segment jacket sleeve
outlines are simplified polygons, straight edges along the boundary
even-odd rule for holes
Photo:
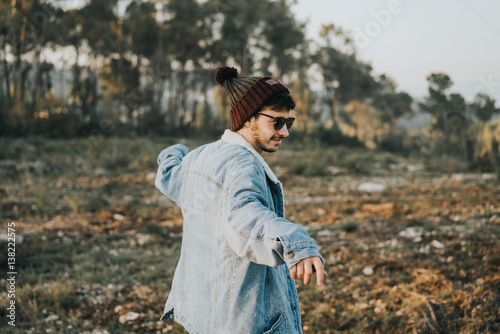
[[[179,200],[179,194],[181,186],[182,178],[180,177],[181,173],[181,165],[182,159],[186,156],[189,151],[187,147],[181,144],[177,144],[165,149],[158,155],[158,169],[155,181],[155,186],[165,195],[178,204]]]
[[[267,183],[265,175],[258,175],[258,170],[252,169],[240,173],[235,177],[229,188],[227,201],[228,205],[227,210],[228,219],[224,227],[225,237],[231,247],[239,257],[253,262],[270,266],[276,266],[285,263],[290,268],[304,258],[318,256],[322,259],[314,239],[312,239],[302,227],[279,216],[271,210],[266,195]]]

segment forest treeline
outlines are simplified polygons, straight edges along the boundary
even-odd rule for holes
[[[340,143],[392,150],[418,151],[423,154],[451,154],[474,162],[487,161],[486,165],[496,170],[499,155],[500,125],[497,116],[500,112],[492,98],[484,93],[478,93],[473,102],[467,102],[461,94],[451,92],[453,81],[446,73],[428,73],[428,95],[424,101],[414,101],[410,95],[401,91],[388,75],[374,75],[371,65],[358,57],[353,39],[343,29],[332,24],[322,27],[318,41],[312,41],[305,36],[306,23],[297,20],[290,9],[294,0],[180,0],[158,1],[87,0],[81,8],[64,8],[56,1],[28,0],[2,0],[0,7],[0,136],[74,137],[87,134],[112,122],[113,134],[157,135],[173,135],[214,134],[229,126],[229,106],[222,90],[213,79],[218,66],[227,64],[237,67],[243,75],[271,75],[281,79],[291,90],[297,102],[295,132],[317,138],[327,145]],[[410,117],[416,113],[428,113],[433,121],[415,135],[397,127],[400,117]],[[54,89],[58,77],[65,88]]]

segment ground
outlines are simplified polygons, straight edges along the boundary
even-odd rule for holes
[[[324,286],[297,284],[301,306],[304,333],[500,333],[500,266],[500,187],[494,175],[471,173],[464,164],[451,158],[429,157],[411,161],[400,155],[342,147],[326,148],[294,146],[265,157],[284,185],[287,218],[304,226],[317,241],[324,258],[328,277]],[[15,297],[9,297],[10,286],[0,292],[0,322],[3,333],[184,333],[183,329],[171,319],[165,323],[159,321],[179,255],[182,227],[181,211],[153,186],[157,156],[161,149],[177,141],[172,139],[126,139],[93,137],[61,141],[0,139],[0,183],[2,251],[0,258],[3,280],[12,254],[15,259]],[[16,235],[15,254],[7,252],[7,225],[14,227]],[[16,301],[15,328],[8,325],[8,302]],[[192,149],[201,141],[183,141]]]

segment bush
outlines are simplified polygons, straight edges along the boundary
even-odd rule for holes
[[[94,212],[107,208],[109,206],[109,202],[104,198],[100,196],[92,196],[85,205],[83,209],[87,211]]]
[[[393,152],[408,152],[410,148],[406,146],[404,142],[405,138],[401,133],[398,132],[394,133],[392,132],[388,134],[378,143],[378,148],[384,151]]]
[[[359,223],[354,219],[350,219],[347,221],[345,221],[340,224],[340,228],[344,231],[348,233],[354,232],[358,229],[359,225]]]
[[[65,113],[57,113],[51,114],[49,118],[46,119],[46,131],[39,134],[45,134],[51,138],[72,138],[78,136],[78,131],[81,125],[79,117],[77,113],[71,110]]]
[[[319,128],[318,132],[318,137],[321,143],[329,146],[340,145],[344,145],[350,147],[360,147],[364,145],[355,137],[351,137],[344,135],[341,131],[337,126],[334,126],[330,129]]]

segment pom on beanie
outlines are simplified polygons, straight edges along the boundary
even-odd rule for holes
[[[234,78],[238,76],[238,72],[236,68],[226,66],[223,66],[219,67],[215,75],[215,78],[218,83],[222,86],[225,81]]]

